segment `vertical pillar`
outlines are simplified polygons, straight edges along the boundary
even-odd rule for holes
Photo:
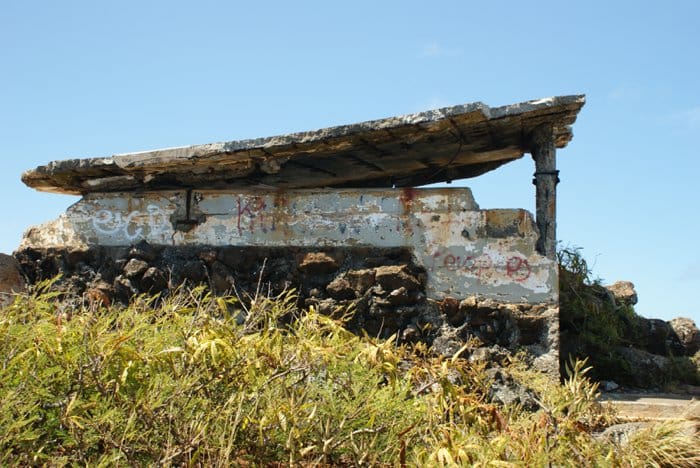
[[[533,183],[536,187],[536,222],[540,235],[536,247],[539,253],[551,259],[556,259],[556,186],[559,181],[558,176],[559,172],[556,168],[556,152],[553,129],[551,125],[542,125],[534,130],[530,137],[530,151],[535,163],[535,170]]]

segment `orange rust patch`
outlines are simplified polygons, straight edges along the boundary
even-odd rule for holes
[[[533,231],[533,225],[531,216],[526,210],[518,209],[493,209],[484,211],[487,230],[492,231],[512,231],[513,234],[526,235]]]
[[[413,202],[416,196],[416,189],[411,187],[407,188],[402,188],[400,194],[399,198],[404,210],[404,213],[408,213],[412,212]]]

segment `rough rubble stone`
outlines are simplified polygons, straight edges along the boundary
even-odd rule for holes
[[[109,283],[105,281],[100,278],[101,279],[96,279],[92,284],[92,288],[97,289],[104,292],[104,293],[109,294],[113,292],[113,286]]]
[[[411,343],[415,343],[419,341],[421,336],[420,330],[417,325],[413,324],[409,324],[401,333],[401,341]]]
[[[470,351],[469,360],[472,362],[479,362],[484,363],[489,367],[506,365],[511,357],[511,353],[506,349],[498,345],[494,345],[492,346],[475,348]]]
[[[145,271],[149,268],[149,264],[145,261],[135,258],[130,259],[124,267],[123,272],[126,277],[130,279],[137,278],[141,277]]]
[[[14,294],[26,291],[26,284],[18,262],[14,257],[4,254],[0,254],[0,306],[6,306],[12,303]]]
[[[622,448],[629,444],[636,434],[649,428],[659,422],[651,421],[636,421],[617,424],[607,427],[604,431],[593,435],[597,439],[604,439],[615,443],[618,447]],[[696,421],[691,420],[682,421],[678,427],[682,435],[696,440],[700,427]],[[673,462],[668,465],[673,467]]]
[[[179,273],[183,279],[185,279],[189,281],[193,284],[201,283],[206,281],[208,276],[206,267],[202,261],[198,260],[190,260],[183,263],[181,268],[179,269]]]
[[[515,404],[520,406],[527,411],[535,411],[540,408],[535,392],[516,381],[502,369],[496,368],[492,368],[485,371],[490,380],[489,397],[492,402],[504,405],[511,405]]]
[[[520,344],[525,346],[540,343],[547,333],[549,324],[549,317],[538,314],[521,314],[516,317],[518,331],[520,335],[518,340]]]
[[[129,258],[136,258],[148,262],[152,262],[158,257],[158,252],[156,248],[145,241],[142,241],[132,247],[129,251]]]
[[[358,295],[362,295],[375,284],[375,269],[360,269],[358,270],[350,270],[346,273],[345,277],[348,281],[353,289],[357,291]]]
[[[458,300],[451,297],[447,297],[440,302],[440,309],[441,313],[445,315],[449,323],[453,326],[458,326],[462,324],[465,319],[465,315],[464,310],[460,308],[460,303]]]
[[[513,317],[535,308],[505,305],[493,301],[455,298],[439,302],[425,297],[425,274],[406,252],[398,249],[370,248],[360,250],[331,248],[323,251],[299,248],[237,247],[181,247],[159,246],[154,250],[156,257],[147,262],[143,258],[149,246],[138,245],[125,248],[100,248],[66,258],[60,252],[52,251],[41,253],[26,252],[18,257],[23,268],[35,278],[42,279],[58,270],[65,275],[60,287],[97,306],[106,306],[116,303],[127,304],[134,294],[149,292],[155,293],[176,287],[185,279],[192,284],[205,283],[217,293],[231,293],[233,284],[244,302],[258,291],[275,296],[287,288],[294,288],[299,295],[298,304],[302,307],[313,307],[320,312],[338,318],[350,311],[354,312],[347,323],[348,330],[382,338],[396,335],[399,342],[425,342],[435,353],[451,357],[475,337],[482,341],[484,351],[466,350],[463,354],[488,359],[490,365],[501,364],[510,351],[518,349],[518,326]],[[300,259],[306,258],[308,265],[328,264],[326,257],[337,260],[338,270],[329,274],[305,272],[300,267]]]
[[[332,273],[338,270],[339,266],[337,261],[326,253],[322,252],[311,252],[306,254],[299,265],[299,269],[305,273],[310,274],[327,274]]]
[[[204,250],[199,253],[199,258],[208,265],[211,265],[218,260],[218,253],[214,250]]]
[[[404,265],[397,265],[381,266],[376,268],[375,279],[381,285],[384,290],[391,291],[403,287],[410,292],[420,288],[421,284],[417,278],[413,275],[410,272],[407,265],[403,264]]]
[[[389,304],[393,306],[397,306],[406,305],[412,303],[413,301],[405,287],[401,287],[392,291],[391,291],[387,297]]]
[[[168,281],[164,273],[160,269],[153,267],[149,267],[144,273],[141,279],[141,289],[146,292],[156,293],[165,290],[168,286]]]
[[[94,305],[105,307],[109,307],[111,304],[111,300],[109,295],[104,291],[100,289],[96,288],[91,288],[86,291],[85,296],[89,304]]]
[[[433,342],[431,348],[434,352],[444,357],[449,358],[453,357],[464,345],[464,341],[459,337],[454,334],[454,332],[448,329],[443,329],[438,333]]]
[[[635,288],[633,283],[628,281],[618,281],[611,285],[605,286],[606,289],[611,292],[617,301],[623,304],[628,305],[633,305],[637,304],[638,298]]]
[[[131,297],[139,292],[134,286],[131,280],[119,274],[115,279],[113,284],[115,295],[120,301],[124,303],[128,303]]]
[[[668,322],[675,335],[674,338],[677,338],[677,346],[676,350],[681,350],[685,356],[691,356],[700,351],[700,331],[696,325],[695,322],[690,319],[682,317],[677,317]]]
[[[636,433],[649,427],[652,423],[648,421],[644,421],[642,422],[633,422],[617,424],[608,427],[601,433],[597,435],[598,438],[611,441],[617,444],[618,446],[623,447],[628,444],[631,437]]]
[[[649,319],[642,317],[638,317],[637,321],[639,326],[637,328],[639,336],[636,346],[648,352],[659,355],[667,355],[669,351],[670,337],[673,331],[670,325],[666,321],[659,319]]]
[[[232,288],[233,284],[231,272],[229,270],[224,264],[216,260],[211,266],[210,278],[212,286],[216,292],[222,293],[228,291]]]
[[[476,296],[472,296],[462,300],[459,304],[459,308],[461,313],[468,315],[472,313],[477,309],[478,305],[478,301]]]
[[[336,277],[326,288],[326,290],[331,297],[338,300],[352,299],[356,297],[355,290],[351,286],[349,281],[343,276]]]
[[[628,347],[618,347],[614,350],[624,361],[629,367],[629,376],[631,379],[631,384],[640,388],[649,388],[661,384],[660,378],[666,373],[669,362],[668,358],[639,349]]]
[[[88,303],[105,307],[109,307],[112,303],[112,297],[116,294],[113,285],[99,278],[93,281],[90,287],[86,289],[85,296],[88,302]]]

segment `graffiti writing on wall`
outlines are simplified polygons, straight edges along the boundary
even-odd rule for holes
[[[485,253],[473,255],[455,255],[447,251],[439,250],[432,254],[432,264],[429,270],[442,269],[446,269],[450,271],[468,273],[481,278],[506,275],[505,276],[515,282],[523,282],[529,278],[532,272],[531,268],[527,259],[519,255],[513,255],[500,262],[496,262],[489,254]]]
[[[236,225],[239,235],[246,231],[254,232],[259,229],[266,233],[269,230],[275,231],[275,221],[274,216],[266,215],[267,205],[263,197],[251,197],[251,198],[237,197],[235,211],[236,221]]]
[[[93,228],[100,234],[106,236],[122,236],[129,241],[133,241],[144,237],[144,228],[140,223],[145,219],[151,235],[156,236],[161,234],[166,231],[168,224],[168,217],[157,205],[149,204],[145,211],[136,210],[129,212],[126,216],[118,212],[114,212],[106,209],[102,209],[96,212],[92,219]]]
[[[99,235],[114,237],[122,237],[130,242],[152,236],[158,236],[167,231],[171,224],[168,216],[161,208],[154,204],[149,204],[145,210],[137,210],[124,213],[107,209],[99,209],[91,218],[92,226]],[[265,233],[269,230],[275,231],[275,220],[273,215],[266,213],[267,205],[263,197],[237,197],[230,209],[234,225],[232,229],[237,232],[239,236],[246,232],[252,232],[261,231]]]

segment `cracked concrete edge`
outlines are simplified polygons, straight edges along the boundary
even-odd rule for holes
[[[45,177],[65,172],[78,173],[86,175],[113,170],[147,169],[151,166],[206,158],[224,154],[255,150],[264,150],[273,148],[312,144],[339,137],[358,135],[368,132],[405,126],[425,126],[453,117],[476,113],[480,113],[485,120],[495,120],[558,108],[566,109],[574,114],[555,125],[560,135],[557,139],[558,147],[564,147],[572,137],[570,125],[575,120],[576,114],[585,101],[585,95],[568,95],[535,100],[492,108],[480,102],[447,107],[416,113],[314,130],[267,137],[153,150],[138,152],[118,154],[108,157],[73,159],[54,161],[23,173],[21,178],[26,185],[39,190],[61,193],[71,193],[47,181]]]

